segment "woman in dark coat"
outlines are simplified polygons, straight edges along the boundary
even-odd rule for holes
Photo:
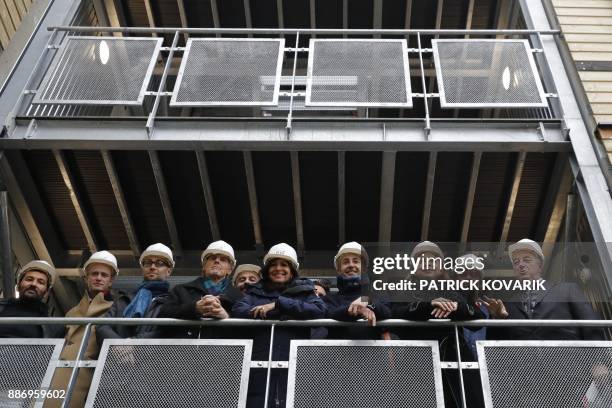
[[[262,270],[262,280],[255,285],[249,286],[244,297],[233,305],[232,316],[238,318],[279,320],[303,320],[324,318],[326,313],[325,303],[315,293],[313,284],[310,280],[298,278],[298,264],[296,251],[289,245],[282,243],[272,247],[264,258],[264,266]],[[275,328],[272,361],[287,361],[289,357],[289,346],[292,339],[310,339],[310,327],[279,327]],[[254,369],[251,374],[247,407],[262,407],[265,396],[266,370]],[[254,341],[253,347],[252,360],[268,361],[270,342],[270,328],[245,329]],[[272,370],[270,385],[269,406],[280,407],[285,406],[287,375],[285,371]]]

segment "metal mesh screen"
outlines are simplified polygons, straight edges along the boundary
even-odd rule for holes
[[[439,356],[436,342],[386,341],[292,341],[287,396],[287,407],[372,408],[411,408],[444,407]]]
[[[412,102],[406,42],[402,40],[331,40],[311,39],[310,44],[306,96],[306,105],[323,106],[353,106],[412,107]]]
[[[175,106],[253,106],[274,105],[278,104],[278,95],[280,87],[280,77],[284,52],[284,39],[239,39],[189,39],[182,61],[170,105]]]
[[[548,106],[534,60],[526,40],[432,40],[435,64],[442,107],[523,107]]]
[[[53,65],[46,74],[32,103],[87,104],[94,105],[141,105],[156,62],[157,56],[163,39],[157,38],[73,37],[66,38]]]
[[[527,341],[523,342],[502,341],[498,342],[479,342],[478,349],[482,380],[487,408],[603,408],[612,408],[612,342],[573,342]]]
[[[23,391],[47,389],[50,383],[54,369],[50,362],[59,358],[64,341],[63,339],[0,339],[0,407],[6,408],[19,407],[31,407],[35,400],[34,398],[15,398],[8,395],[10,390],[18,390]]]
[[[137,340],[106,340],[103,345],[86,406],[99,408],[160,407],[207,407],[216,408],[245,407],[252,340],[246,340]]]

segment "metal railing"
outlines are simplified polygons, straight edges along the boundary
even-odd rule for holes
[[[426,69],[433,69],[433,49],[424,42],[430,37],[508,38],[520,38],[529,40],[531,53],[542,76],[552,77],[545,54],[541,47],[541,35],[560,35],[560,30],[480,30],[446,29],[373,30],[365,29],[249,29],[173,28],[59,26],[47,28],[53,32],[44,51],[32,72],[9,120],[14,124],[14,119],[31,120],[30,126],[36,126],[35,119],[67,118],[100,120],[111,119],[146,121],[145,127],[150,137],[158,119],[187,120],[179,114],[171,115],[167,113],[171,92],[166,91],[165,86],[170,75],[173,58],[185,51],[185,46],[179,46],[180,37],[190,35],[239,35],[253,37],[264,35],[277,36],[295,35],[295,44],[284,48],[285,71],[291,74],[282,77],[286,80],[286,90],[281,90],[280,95],[287,99],[286,115],[263,117],[255,111],[249,116],[238,117],[235,111],[228,110],[225,116],[206,116],[189,114],[190,118],[213,120],[255,119],[265,121],[284,122],[289,139],[293,122],[322,120],[409,121],[422,123],[426,134],[430,133],[432,121],[462,121],[487,120],[495,122],[505,122],[562,123],[562,115],[558,102],[556,89],[551,89],[550,81],[544,81],[544,95],[549,105],[543,108],[489,109],[489,117],[479,114],[473,118],[459,118],[459,109],[439,110],[435,116],[432,112],[434,100],[440,100],[440,92],[434,92],[435,74],[426,74]],[[300,41],[309,36],[320,38],[327,35],[358,36],[416,39],[415,44],[408,48],[408,56],[414,56],[412,71],[419,74],[411,76],[422,89],[411,94],[412,98],[423,101],[420,106],[425,114],[410,118],[402,114],[396,118],[370,115],[371,108],[356,108],[357,115],[345,116],[321,116],[320,112],[328,108],[317,108],[312,116],[296,116],[296,99],[305,99],[305,91],[296,89],[296,84],[303,82],[306,74],[298,74],[298,55],[306,56],[310,52],[308,47],[300,47]],[[32,101],[38,91],[45,73],[49,68],[66,35],[84,34],[89,35],[106,33],[167,36],[158,61],[159,79],[151,82],[146,93],[148,103],[140,116],[136,115],[125,117],[112,116],[111,108],[60,105],[32,105]]]
[[[76,360],[72,361],[66,361],[66,367],[73,367],[62,407],[68,407],[75,386],[79,369],[84,366],[89,367],[96,367],[92,362],[83,363],[83,356],[88,344],[92,325],[111,325],[134,326],[146,325],[169,326],[192,326],[233,327],[241,326],[252,327],[270,327],[270,345],[267,363],[261,361],[259,367],[267,367],[266,396],[266,406],[269,392],[269,383],[272,368],[284,367],[282,362],[272,361],[274,345],[274,328],[279,327],[370,327],[365,320],[354,322],[344,322],[328,319],[278,321],[274,320],[229,319],[219,320],[205,318],[198,320],[186,320],[166,318],[73,318],[57,317],[37,318],[3,317],[0,321],[0,325],[86,325],[85,332],[80,344]],[[377,322],[376,327],[382,328],[405,327],[450,327],[454,329],[455,343],[457,350],[457,361],[442,361],[442,369],[457,369],[459,373],[462,407],[466,408],[466,396],[463,369],[479,369],[478,363],[462,361],[460,343],[459,327],[514,327],[518,326],[527,327],[591,327],[612,328],[612,320],[548,320],[536,319],[532,320],[510,319],[460,321],[440,320],[418,321],[410,321],[399,319],[388,319]]]

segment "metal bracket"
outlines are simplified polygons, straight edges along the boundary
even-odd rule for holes
[[[461,369],[479,369],[479,363],[477,362],[462,362],[461,365]],[[441,368],[444,369],[458,369],[459,365],[457,362],[441,362]]]
[[[78,362],[78,367],[83,368],[94,368],[98,365],[96,360],[82,360]],[[57,362],[56,367],[59,368],[65,368],[74,367],[76,361],[72,360],[61,360]]]
[[[270,367],[273,368],[288,368],[289,362],[287,361],[271,361],[270,363]],[[268,368],[268,361],[251,361],[251,368]]]

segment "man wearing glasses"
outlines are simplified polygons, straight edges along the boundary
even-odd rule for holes
[[[128,294],[123,293],[117,296],[113,305],[104,316],[110,318],[116,317],[133,318],[157,318],[161,308],[168,298],[169,284],[167,279],[170,275],[175,264],[173,259],[172,250],[159,242],[150,246],[141,254],[140,261],[143,277],[143,281],[135,292]],[[100,325],[97,330],[97,338],[99,345],[103,343],[104,339],[123,338],[154,338],[160,336],[159,326]]]

